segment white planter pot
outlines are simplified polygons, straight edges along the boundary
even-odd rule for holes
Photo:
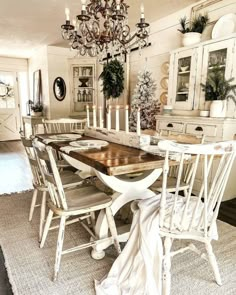
[[[182,42],[183,46],[188,46],[196,44],[201,42],[201,34],[199,33],[194,32],[191,32],[183,34],[183,37]]]
[[[36,112],[32,111],[31,115],[34,116],[38,117],[42,116],[42,112]]]
[[[222,118],[226,117],[227,105],[227,104],[226,100],[214,100],[216,101],[212,101],[210,108],[210,117],[218,118]]]

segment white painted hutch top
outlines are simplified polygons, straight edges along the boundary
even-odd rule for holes
[[[213,39],[191,46],[179,48],[171,52],[168,94],[168,104],[173,106],[174,114],[182,114],[199,115],[199,110],[208,110],[210,106],[210,102],[205,97],[205,92],[202,91],[201,83],[205,84],[208,74],[215,65],[217,65],[221,68],[225,75],[226,79],[233,77],[236,77],[236,34],[233,34],[227,37],[217,39]],[[232,101],[227,116],[228,117],[235,117],[235,107]]]

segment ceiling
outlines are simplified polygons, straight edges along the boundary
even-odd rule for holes
[[[71,18],[80,13],[81,7],[81,0],[16,0],[0,0],[0,56],[17,57],[27,58],[31,56],[34,50],[44,45],[53,45],[67,47],[69,46],[63,41],[60,32],[60,25],[65,22],[64,7],[69,7],[71,11]],[[132,29],[140,16],[140,6],[141,2],[144,3],[145,9],[145,17],[148,22],[154,21],[198,1],[199,0],[126,0],[126,3],[130,6],[129,11],[129,23]]]

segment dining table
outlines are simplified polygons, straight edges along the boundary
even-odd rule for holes
[[[68,152],[61,151],[61,148],[69,145],[72,140],[69,139],[64,141],[60,140],[57,141],[53,140],[47,143],[58,152],[62,153],[64,159],[74,167],[81,170],[81,163],[89,166],[100,180],[113,191],[111,209],[114,216],[125,204],[135,200],[139,200],[152,197],[155,193],[149,188],[158,178],[162,173],[162,169],[165,159],[161,156],[148,153],[141,149],[110,142],[105,146],[98,149],[94,148],[84,149],[75,149]],[[99,239],[108,237],[108,227],[105,213],[102,209],[97,218],[95,228],[96,235]],[[99,259],[103,258],[105,254],[104,250],[113,243],[112,239],[104,239],[104,243],[100,243],[92,250],[91,254],[94,259]],[[120,242],[124,242],[128,240],[129,234],[129,229],[128,224],[117,228]],[[48,139],[50,134],[37,134],[38,141],[44,142]],[[75,141],[86,140],[98,140],[88,136],[83,136]],[[170,161],[171,165],[176,165],[176,161]]]

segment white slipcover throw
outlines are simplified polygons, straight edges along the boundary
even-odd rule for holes
[[[162,242],[158,233],[159,223],[159,215],[160,195],[155,195],[154,197],[138,201],[139,210],[135,210],[129,239],[125,247],[122,252],[113,264],[106,278],[101,281],[102,282],[95,281],[96,295],[156,295],[161,294],[162,259]]]
[[[140,200],[137,204],[138,208],[134,212],[133,221],[131,226],[130,237],[125,247],[113,264],[107,276],[101,282],[95,281],[96,295],[158,295],[162,293],[162,266],[163,252],[162,241],[159,232],[159,214],[161,194],[146,199]],[[180,230],[188,227],[197,202],[198,198],[193,196],[190,200],[184,225],[180,222],[185,206],[186,198],[178,195],[177,210],[174,220],[175,227]],[[174,200],[174,194],[167,193],[167,199],[166,214],[164,224],[168,228],[172,211],[172,207]],[[198,224],[198,221],[201,217],[201,213],[204,208],[204,204],[200,203],[198,212],[194,224]],[[210,235],[212,239],[218,239],[216,222]]]

